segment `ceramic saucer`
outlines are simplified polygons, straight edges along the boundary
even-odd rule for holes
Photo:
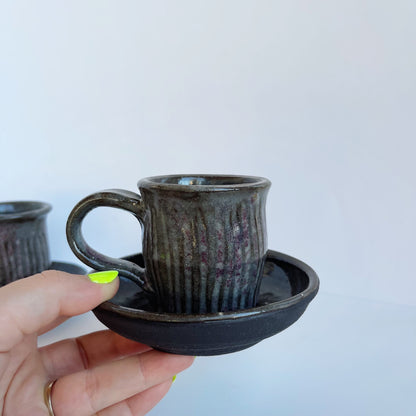
[[[86,274],[86,270],[82,267],[75,264],[68,263],[64,262],[52,262],[51,267],[50,265],[49,270],[56,270],[74,274],[82,274],[80,275]]]
[[[319,287],[319,280],[317,275],[308,265],[290,256],[270,250],[268,254],[258,300],[256,307],[239,311],[200,315],[173,314],[158,312],[154,299],[129,280],[121,276],[119,290],[115,297],[97,307],[93,312],[104,325],[123,336],[148,345],[156,349],[171,353],[196,356],[225,354],[245,349],[284,330],[300,318],[311,300],[315,297]],[[143,259],[140,254],[124,257],[143,266]]]

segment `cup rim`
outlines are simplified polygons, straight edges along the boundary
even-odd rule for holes
[[[40,201],[26,200],[20,200],[18,201],[8,201],[0,202],[0,221],[4,222],[9,221],[20,220],[33,219],[45,215],[50,212],[52,208],[51,204],[44,202]],[[7,206],[10,206],[9,211],[7,211]]]
[[[138,181],[138,187],[141,189],[154,189],[170,191],[193,192],[223,192],[250,189],[266,189],[271,186],[271,182],[266,178],[257,176],[216,174],[172,174],[170,175],[161,175],[144,178]],[[211,183],[204,184],[197,180],[207,180]],[[196,181],[196,183],[186,183],[186,181]]]

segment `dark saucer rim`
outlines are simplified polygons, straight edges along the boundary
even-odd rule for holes
[[[243,310],[208,314],[181,314],[152,312],[124,306],[111,302],[110,300],[103,303],[96,308],[104,310],[132,319],[138,319],[146,321],[177,323],[189,323],[225,321],[229,320],[234,321],[256,316],[261,314],[277,312],[280,310],[286,310],[301,303],[309,303],[315,296],[319,288],[319,279],[315,271],[307,264],[296,258],[286,254],[272,250],[268,250],[267,259],[282,261],[292,265],[305,272],[308,277],[308,285],[303,291],[293,296],[283,300]]]
[[[74,274],[71,270],[76,270],[80,273],[75,273],[82,275],[86,274],[86,269],[82,266],[75,263],[63,261],[52,260],[49,267],[45,270],[55,270],[62,271]],[[68,266],[71,268],[69,272],[68,269],[69,271]]]

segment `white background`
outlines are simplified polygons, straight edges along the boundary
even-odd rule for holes
[[[268,1],[0,1],[0,151],[1,161],[0,200],[35,199],[51,202],[54,208],[48,219],[52,259],[77,263],[65,240],[65,221],[71,209],[84,195],[111,187],[135,190],[137,179],[151,175],[175,173],[219,173],[250,174],[268,177],[273,182],[267,205],[269,247],[302,259],[316,270],[321,280],[321,292],[295,327],[247,351],[223,357],[198,359],[193,368],[179,377],[174,390],[151,415],[184,414],[187,399],[191,414],[252,414],[389,414],[400,405],[399,415],[410,414],[410,399],[415,387],[416,309],[414,262],[416,223],[415,163],[416,103],[416,3],[410,0]],[[83,229],[90,244],[109,255],[120,256],[140,251],[140,227],[129,214],[101,207],[89,216]],[[70,323],[54,336],[75,335],[99,325],[90,315]]]

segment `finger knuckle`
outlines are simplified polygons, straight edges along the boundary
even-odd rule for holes
[[[99,409],[97,407],[97,398],[101,388],[100,385],[100,379],[93,370],[86,370],[85,377],[85,385],[84,392],[85,390],[86,401],[92,413],[93,414],[97,413]]]

